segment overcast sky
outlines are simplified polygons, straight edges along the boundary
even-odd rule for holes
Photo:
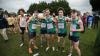
[[[45,1],[49,3],[53,0],[0,0],[0,8],[3,8],[9,11],[10,12],[17,12],[19,8],[24,8],[26,10],[29,8],[30,4],[35,3],[39,3],[39,1]],[[82,12],[87,12],[85,11],[91,12],[92,9],[90,3],[89,5],[89,0],[66,0],[69,2],[69,6],[73,9],[76,9],[81,11]]]

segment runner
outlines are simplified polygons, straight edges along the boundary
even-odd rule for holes
[[[53,52],[55,49],[54,44],[54,40],[55,32],[56,32],[55,28],[56,24],[55,26],[53,18],[54,17],[50,16],[50,10],[48,9],[45,10],[47,25],[47,46],[46,50],[47,52],[50,47],[50,39],[52,39],[52,48]]]
[[[46,20],[45,15],[45,11],[43,11],[43,16],[42,14],[39,16],[40,20],[41,25],[40,23],[41,27],[40,28],[41,38],[40,37],[41,40],[41,47],[43,47],[43,43],[46,42],[47,29]]]
[[[21,36],[21,42],[20,47],[22,47],[24,43],[24,35],[26,28],[25,30],[26,26],[26,20],[27,20],[24,14],[25,13],[24,9],[19,9],[18,14],[19,12],[18,21],[18,25]]]
[[[32,13],[31,16],[29,20],[27,21],[27,25],[26,30],[27,28],[26,32],[27,31],[29,35],[29,52],[30,54],[34,52],[32,52],[32,47],[35,47],[33,48],[38,49],[38,47],[37,47],[35,42],[36,34],[36,30],[37,18],[37,14],[38,16],[37,11],[34,12],[34,17]]]
[[[57,25],[58,31],[57,29],[58,33],[58,47],[57,52],[58,50],[61,46],[62,46],[63,52],[65,52],[64,48],[65,46],[65,38],[67,34],[67,23],[66,25],[67,20],[65,19],[67,19],[64,15],[64,9],[63,8],[59,8],[58,11],[58,15],[57,19],[58,23]],[[61,39],[62,40],[62,44],[63,45],[59,45],[61,44]]]
[[[67,55],[69,56],[73,55],[72,54],[73,47],[77,52],[78,54],[78,56],[81,56],[81,52],[79,46],[79,42],[80,34],[79,36],[80,32],[84,30],[83,23],[81,19],[78,11],[76,10],[72,10],[71,13],[72,21],[71,22],[70,31],[70,35],[69,39],[71,40],[71,45],[72,45],[70,49],[70,53]]]

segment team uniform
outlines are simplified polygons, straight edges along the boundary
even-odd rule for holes
[[[70,38],[69,39],[75,42],[79,41],[80,36],[80,32],[75,31],[71,31],[73,32],[70,32]],[[73,20],[72,20],[71,24],[70,29],[75,29],[73,30],[80,29],[79,24],[79,22],[82,23],[82,20],[80,19],[75,19]]]
[[[41,19],[41,26],[40,33],[43,34],[47,34],[47,24],[46,19]]]
[[[66,17],[64,15],[61,19],[58,15],[58,36],[61,37],[65,37],[67,34],[67,30],[66,21]]]
[[[37,37],[36,36],[36,28],[37,20],[33,17],[32,17],[30,22],[29,23],[28,28],[29,34],[29,38]]]
[[[31,18],[30,16],[28,23],[27,22],[28,26],[27,24],[29,38],[29,53],[32,53],[32,47],[31,49],[32,45],[35,49],[38,49],[36,45],[35,44],[36,31],[37,25],[36,26],[37,22],[37,19],[36,18],[32,16]]]
[[[50,47],[49,45],[50,45],[49,41],[50,43],[50,38],[52,38],[52,46],[53,52],[55,50],[54,46],[54,42],[53,38],[54,40],[54,35],[56,32],[56,26],[54,20],[53,22],[53,17],[52,16],[46,17],[47,27],[47,37],[48,35],[47,41],[47,45],[48,47],[46,49],[47,52]]]
[[[46,18],[42,19],[41,18],[40,24],[41,22],[40,26],[40,30],[41,38],[41,47],[43,47],[44,42],[45,44],[46,39],[47,29],[47,25]]]
[[[56,32],[55,28],[56,30],[56,28],[55,24],[51,15],[49,18],[46,18],[47,24],[47,34],[55,34]]]

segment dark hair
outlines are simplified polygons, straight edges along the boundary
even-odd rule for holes
[[[74,9],[73,10],[72,8],[71,13],[77,13],[78,11]]]
[[[31,15],[27,14],[27,17]]]
[[[31,15],[29,16],[33,15],[33,12],[28,13]]]
[[[65,12],[65,11],[63,7],[59,7],[57,10],[57,12],[61,10],[64,12]]]
[[[25,13],[25,10],[21,8],[21,9],[18,10],[18,14],[20,14],[20,10],[21,11]]]
[[[8,17],[11,17],[11,14],[9,12]]]
[[[80,16],[81,14],[81,12],[77,10],[73,9],[72,8],[71,13],[77,13],[77,16]]]
[[[81,14],[81,12],[79,11],[77,11],[77,16],[80,16]]]

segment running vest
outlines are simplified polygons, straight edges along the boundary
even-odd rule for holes
[[[20,27],[26,27],[27,21],[26,22],[26,17],[24,16],[25,17],[21,17],[20,20]]]
[[[51,16],[48,18],[46,18],[47,26],[47,32],[55,32],[55,25]]]
[[[29,32],[36,32],[36,30],[37,26],[36,28],[37,21],[33,16],[30,22],[29,23],[29,27],[28,25]]]
[[[75,29],[75,30],[80,28],[78,23],[79,21],[79,19],[74,19],[73,21],[72,19],[71,25],[71,29]],[[77,32],[71,32],[71,34],[70,32],[71,36],[79,37],[80,33],[80,32],[75,31]]]
[[[46,29],[47,27],[46,22],[47,24],[46,19],[41,19],[41,29]]]
[[[58,15],[58,33],[67,33],[67,30],[66,21],[65,18],[67,18],[63,16],[61,19]]]

